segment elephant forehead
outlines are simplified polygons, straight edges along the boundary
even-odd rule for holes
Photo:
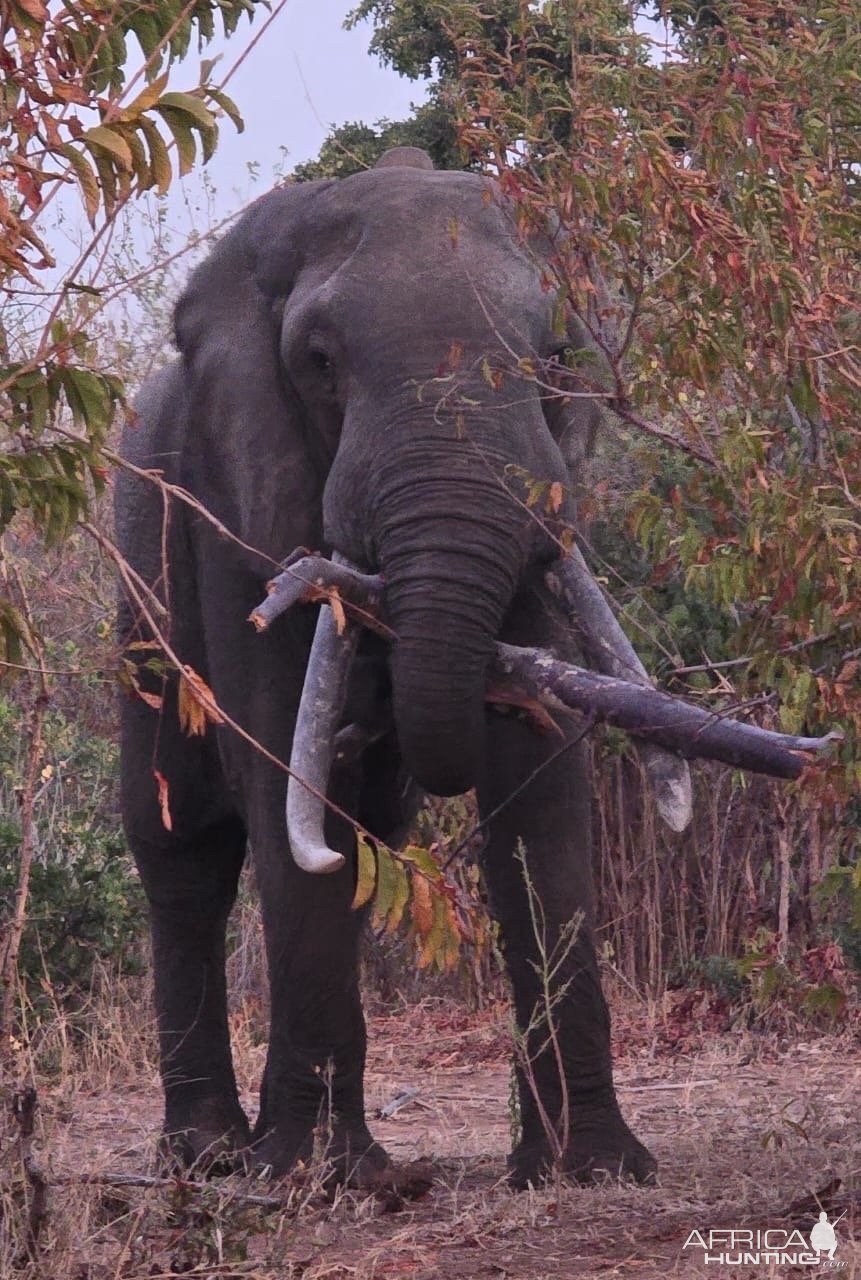
[[[400,183],[367,182],[359,189],[365,198],[352,206],[353,232],[349,249],[326,279],[325,295],[340,303],[351,298],[374,327],[419,327],[426,336],[436,327],[476,337],[504,329],[507,343],[520,332],[532,343],[552,320],[552,297],[542,280],[542,260],[518,235],[510,207],[503,203],[491,184],[472,175],[415,172],[419,179]],[[349,180],[333,193],[341,206]],[[310,263],[310,270],[320,279],[319,262]]]
[[[532,348],[552,326],[552,300],[542,291],[539,274],[530,263],[509,254],[493,254],[484,242],[473,239],[456,247],[443,244],[430,256],[409,248],[400,253],[395,245],[362,245],[332,281],[327,293],[337,301],[349,299],[346,315],[361,313],[363,330],[368,336],[389,330],[407,337],[413,332],[427,341],[436,337],[462,340],[468,345]]]

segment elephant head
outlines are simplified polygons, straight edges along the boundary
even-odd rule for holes
[[[344,180],[283,189],[258,203],[199,270],[177,311],[178,345],[196,371],[195,411],[210,448],[227,454],[221,511],[245,539],[272,548],[276,513],[289,505],[321,513],[326,544],[385,579],[387,611],[399,638],[392,656],[393,708],[406,767],[425,789],[441,794],[458,793],[474,784],[481,753],[485,673],[508,608],[528,566],[559,551],[526,495],[534,481],[562,493],[570,478],[560,448],[562,435],[588,434],[595,410],[588,400],[548,413],[542,379],[523,375],[554,359],[573,339],[554,328],[553,300],[532,247],[518,235],[512,214],[490,182],[471,174],[433,171],[425,154],[406,148],[388,154],[375,169]],[[296,541],[319,539],[318,530],[304,526],[293,535]],[[242,421],[242,456],[236,456],[236,419]],[[251,483],[241,473],[256,467]]]
[[[398,637],[390,660],[395,724],[406,768],[424,789],[440,795],[463,792],[475,783],[483,754],[485,674],[512,601],[529,574],[560,553],[550,525],[572,520],[568,458],[583,453],[596,425],[596,401],[581,386],[576,396],[556,394],[564,350],[588,348],[587,335],[571,316],[561,332],[548,276],[548,245],[519,233],[512,209],[491,181],[472,174],[434,171],[425,153],[404,147],[385,155],[376,168],[341,181],[286,187],[261,199],[199,269],[177,309],[177,341],[194,376],[189,381],[199,449],[188,465],[204,469],[217,513],[248,543],[280,557],[289,546],[324,542],[347,560],[383,576],[386,611]],[[636,668],[636,659],[605,608],[594,648],[611,655],[610,670]],[[538,493],[553,495],[552,512],[531,500]]]

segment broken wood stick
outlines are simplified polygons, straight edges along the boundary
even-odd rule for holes
[[[752,772],[788,779],[795,778],[842,735],[835,731],[819,738],[788,735],[734,720],[646,686],[589,671],[557,659],[546,651],[498,643],[492,674],[497,686],[506,679],[522,692],[552,710],[572,709],[587,714],[654,742],[686,758],[709,758]]]

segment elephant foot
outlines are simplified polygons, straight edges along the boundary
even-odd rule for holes
[[[250,1143],[250,1129],[244,1113],[238,1104],[226,1102],[221,1099],[205,1099],[196,1102],[184,1109],[185,1114],[180,1118],[173,1116],[167,1118],[159,1145],[159,1159],[168,1169],[185,1171],[191,1169],[209,1175],[227,1174],[235,1171],[242,1164]]]
[[[564,1154],[562,1171],[565,1178],[583,1185],[595,1185],[627,1181],[648,1185],[656,1183],[657,1162],[648,1150],[635,1136],[618,1113],[608,1118],[578,1120]],[[549,1144],[543,1136],[537,1141],[522,1141],[508,1159],[509,1183],[517,1190],[539,1185],[552,1175],[554,1160]]]
[[[272,1177],[294,1175],[300,1170],[319,1172],[324,1187],[343,1185],[362,1190],[375,1191],[391,1178],[393,1169],[389,1156],[364,1125],[349,1128],[338,1126],[331,1135],[303,1125],[277,1126],[259,1136],[261,1127],[259,1123],[252,1140],[254,1166]]]

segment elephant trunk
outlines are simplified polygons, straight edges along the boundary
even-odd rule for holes
[[[392,656],[393,704],[398,737],[407,768],[423,788],[437,795],[459,794],[474,785],[483,751],[484,699],[487,669],[520,573],[523,538],[517,528],[517,507],[494,478],[477,482],[474,474],[469,484],[459,484],[449,476],[435,481],[431,477],[410,486],[409,510],[394,513],[379,544],[387,613],[398,638]],[[447,515],[436,517],[427,514],[434,492],[444,497]]]

